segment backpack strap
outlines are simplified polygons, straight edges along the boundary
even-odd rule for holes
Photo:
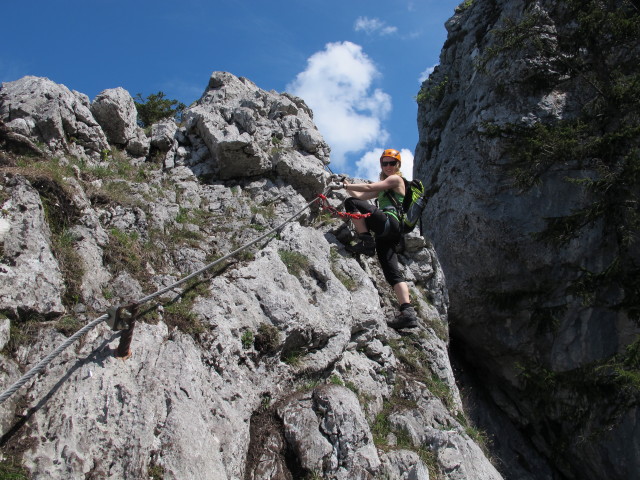
[[[402,235],[404,232],[404,213],[403,204],[399,203],[393,194],[393,190],[385,190],[384,194],[389,200],[395,209],[397,214],[396,218],[397,218],[399,226],[400,232]],[[388,217],[385,226],[385,234],[386,232],[387,226],[389,223]]]
[[[399,213],[401,213],[402,209],[396,198],[394,197],[393,192],[392,190],[385,190],[384,194],[390,201],[394,207],[398,212]]]
[[[405,193],[403,202],[402,206],[403,208],[403,212],[407,212],[409,208],[413,199],[412,196],[413,196],[412,191],[413,179],[411,182],[406,179],[402,177],[405,187]]]
[[[396,217],[400,226],[401,231],[402,231],[404,216],[404,212],[403,205],[399,203],[393,194],[393,191],[387,189],[384,193],[385,195],[390,201],[394,208],[396,212]]]
[[[405,206],[407,203],[406,199],[407,201],[408,195],[410,199],[411,189],[410,182],[403,177],[401,177],[404,183],[405,187],[405,191],[404,200],[402,204],[399,203],[393,194],[393,190],[385,190],[385,194],[395,208],[399,215],[403,216],[405,212]]]

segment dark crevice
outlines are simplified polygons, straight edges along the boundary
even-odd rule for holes
[[[489,451],[492,462],[506,480],[566,480],[566,477],[552,467],[544,456],[537,452],[530,440],[531,434],[526,431],[527,426],[518,428],[493,399],[491,392],[500,394],[501,388],[498,380],[475,359],[473,351],[452,330],[450,343],[449,354],[458,387],[462,397],[465,412],[472,425],[485,433],[488,440],[486,447]]]
[[[302,478],[299,463],[294,453],[288,445],[284,432],[284,427],[281,420],[277,415],[275,405],[266,410],[260,409],[252,415],[250,423],[250,440],[247,452],[244,480],[251,480],[258,478],[263,478],[264,471],[270,471],[272,480],[291,480]]]

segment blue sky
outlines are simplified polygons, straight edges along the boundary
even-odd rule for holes
[[[461,0],[285,0],[217,1],[193,0],[170,1],[164,0],[21,0],[3,4],[3,40],[0,44],[0,82],[12,81],[27,75],[43,76],[85,94],[92,100],[103,90],[120,86],[134,95],[141,93],[143,97],[159,91],[188,105],[202,96],[211,72],[219,70],[246,77],[265,90],[286,91],[302,97],[313,110],[315,123],[332,149],[331,170],[372,179],[378,170],[377,161],[382,148],[397,148],[403,153],[403,173],[410,174],[418,134],[416,122],[417,108],[415,100],[422,79],[439,61],[439,54],[446,37],[445,23]]]

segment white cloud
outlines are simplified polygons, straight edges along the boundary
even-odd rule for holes
[[[380,165],[379,160],[384,148],[394,148],[392,147],[386,147],[373,149],[364,154],[356,163],[356,177],[376,181],[379,179],[380,169]],[[411,180],[413,171],[414,158],[413,154],[410,150],[405,148],[400,150],[402,162],[401,163],[401,170],[403,175],[406,179]]]
[[[372,83],[379,73],[372,61],[364,54],[360,46],[350,42],[327,43],[324,50],[314,54],[308,59],[306,70],[300,73],[285,89],[300,97],[310,106],[314,114],[314,122],[332,150],[331,160],[333,165],[340,168],[344,167],[346,153],[357,152],[369,147],[374,143],[385,142],[390,134],[382,127],[382,122],[391,110],[391,97],[380,89],[372,89]]]
[[[429,79],[428,78],[435,69],[435,68],[438,64],[428,67],[428,68],[420,74],[419,81],[421,85],[425,80]]]
[[[356,163],[356,177],[374,181],[378,181],[380,171],[379,158],[384,148],[379,148],[365,153]]]
[[[411,150],[407,149],[401,149],[402,166],[401,169],[404,177],[409,180],[413,179],[414,156]]]
[[[376,18],[358,17],[355,22],[354,27],[355,31],[364,31],[366,34],[371,35],[377,34],[384,35],[389,35],[397,32],[397,27],[393,26],[387,26],[386,23]]]
[[[411,150],[407,149],[401,149],[402,167],[403,176],[409,180],[412,180],[413,178],[414,156]]]

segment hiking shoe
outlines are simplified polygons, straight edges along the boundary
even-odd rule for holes
[[[375,239],[370,235],[359,235],[360,241],[353,245],[346,245],[345,248],[349,252],[357,254],[362,254],[367,256],[371,256],[375,255],[376,251],[376,246]]]
[[[394,319],[387,322],[388,326],[395,329],[399,329],[414,328],[418,326],[417,315],[415,310],[413,306],[410,306],[401,311]]]

